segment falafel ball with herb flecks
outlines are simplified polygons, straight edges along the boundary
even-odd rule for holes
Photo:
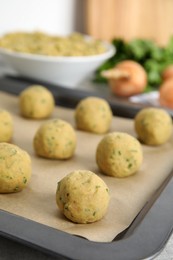
[[[0,142],[10,142],[12,138],[13,134],[13,121],[12,116],[7,110],[1,109],[0,110]]]
[[[78,223],[91,223],[99,220],[103,218],[107,211],[110,199],[109,190],[105,182],[98,176],[94,173],[88,170],[75,170],[69,174],[60,181],[58,183],[56,194],[56,201],[59,208],[64,215],[73,222]]]
[[[45,158],[56,159],[67,159],[73,156],[74,152],[75,152],[77,139],[76,137],[76,133],[72,126],[67,122],[63,120],[59,119],[50,119],[45,122],[40,126],[35,134],[33,142],[34,148],[37,155]]]
[[[21,115],[24,117],[32,119],[37,119],[48,118],[52,113],[55,106],[55,103],[54,98],[52,94],[46,87],[39,85],[31,85],[21,92],[19,98],[19,106]]]
[[[120,132],[114,132],[106,135],[105,135],[99,143],[96,150],[96,162],[102,173],[115,177],[121,178],[130,176],[134,174],[139,170],[143,160],[143,154],[142,147],[140,143],[137,139],[130,135],[126,133]]]
[[[31,159],[28,153],[17,146],[13,144],[3,142],[1,143],[0,144],[0,193],[9,193],[18,192],[22,190],[27,186],[29,181],[31,177],[32,168],[31,163]]]
[[[78,103],[78,104],[75,110],[75,117],[76,125],[79,130],[81,130],[98,134],[103,134],[109,131],[112,120],[112,112],[109,103],[105,100],[101,98],[95,97],[88,97],[83,99]]]
[[[166,110],[159,108],[147,107],[149,108],[144,108],[139,111],[135,117],[134,124],[135,130],[140,141],[147,145],[151,145],[155,146],[163,144],[168,141],[169,138],[171,137],[173,128],[172,127],[172,119],[171,117]]]

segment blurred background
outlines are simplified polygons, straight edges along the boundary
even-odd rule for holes
[[[0,15],[1,19],[0,28],[0,35],[9,32],[13,32],[18,30],[23,31],[41,31],[47,33],[58,35],[67,35],[76,32],[88,34],[102,40],[108,40],[114,45],[116,52],[114,56],[95,71],[93,81],[100,84],[105,83],[107,84],[107,80],[101,75],[102,71],[115,67],[120,62],[126,60],[132,60],[140,64],[145,70],[147,74],[147,84],[145,87],[144,92],[158,91],[163,81],[163,73],[169,74],[169,78],[173,79],[173,0],[65,0],[61,1],[55,0],[0,0]],[[171,96],[173,92],[173,83],[171,83]],[[171,99],[171,109],[173,106]]]
[[[84,17],[83,15],[85,0],[62,0],[64,1],[56,0],[28,0],[30,1],[22,0],[0,0],[0,15],[1,19],[0,30],[0,34],[2,34],[10,31],[23,30],[40,30],[51,33],[56,34],[68,34],[74,31],[79,31],[83,32],[84,28]]]
[[[114,37],[120,37],[129,40],[136,38],[142,38],[149,39],[153,40],[161,45],[165,45],[170,37],[173,33],[173,0],[87,0],[87,16],[86,20],[87,24],[87,29],[91,34],[107,39],[111,39]]]
[[[173,33],[173,0],[65,0],[61,1],[55,0],[32,0],[28,1],[24,0],[0,0],[0,15],[1,19],[0,30],[0,34],[17,29],[30,30],[43,30],[51,33],[66,34],[76,31],[87,33],[99,38],[111,40],[114,37],[120,37],[129,40],[137,37],[151,39],[162,45],[166,44],[169,38]]]

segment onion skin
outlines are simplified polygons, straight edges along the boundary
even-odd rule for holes
[[[124,61],[119,63],[111,70],[116,70],[120,72],[122,72],[122,76],[117,77],[117,76],[114,77],[104,76],[108,79],[108,83],[111,90],[115,95],[122,97],[128,97],[133,95],[138,94],[143,92],[147,84],[147,74],[144,68],[138,63],[134,61],[130,60],[126,60]],[[123,76],[123,73],[128,74],[128,76]],[[107,73],[103,73],[103,77],[105,74]]]
[[[165,107],[173,109],[173,78],[168,78],[170,79],[165,80],[161,86],[160,85],[159,92],[159,99],[160,105]]]

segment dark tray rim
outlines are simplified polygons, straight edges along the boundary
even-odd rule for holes
[[[36,222],[13,214],[2,210],[0,210],[0,235],[7,238],[36,249],[58,258],[64,257],[68,259],[81,259],[86,260],[90,259],[97,260],[112,260],[116,259],[121,260],[137,260],[155,257],[162,250],[173,231],[173,207],[172,202],[170,199],[173,195],[173,185],[172,172],[162,185],[144,207],[127,230],[125,230],[124,234],[119,234],[123,237],[118,237],[111,242],[94,242],[81,237],[69,234],[63,231],[58,230]]]
[[[112,242],[105,243],[103,242],[94,242],[47,226],[13,214],[2,210],[0,210],[0,235],[31,247],[35,248],[58,258],[64,257],[68,259],[76,259],[111,260],[115,259],[122,260],[135,260],[144,259],[150,257],[150,259],[158,254],[162,250],[173,231],[173,205],[171,199],[173,195],[173,178],[172,180],[173,170],[165,181],[150,200],[146,204],[128,228],[117,236]],[[91,95],[86,91],[61,88],[61,87],[48,86],[54,95],[57,103],[69,107],[74,107],[78,101],[86,96]],[[0,90],[17,95],[22,90],[29,85],[29,81],[6,77],[0,77]],[[121,101],[109,102],[113,110],[115,109],[117,115],[132,118],[141,107],[138,105],[129,104],[129,102]],[[102,97],[100,93],[93,93],[93,95]]]

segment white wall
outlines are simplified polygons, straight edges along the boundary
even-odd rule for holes
[[[83,12],[83,4],[85,0],[0,0],[0,35],[10,31],[19,30],[41,30],[47,32],[58,34],[66,34],[70,33],[74,31],[79,31],[83,32],[83,24],[84,24],[82,12]]]

